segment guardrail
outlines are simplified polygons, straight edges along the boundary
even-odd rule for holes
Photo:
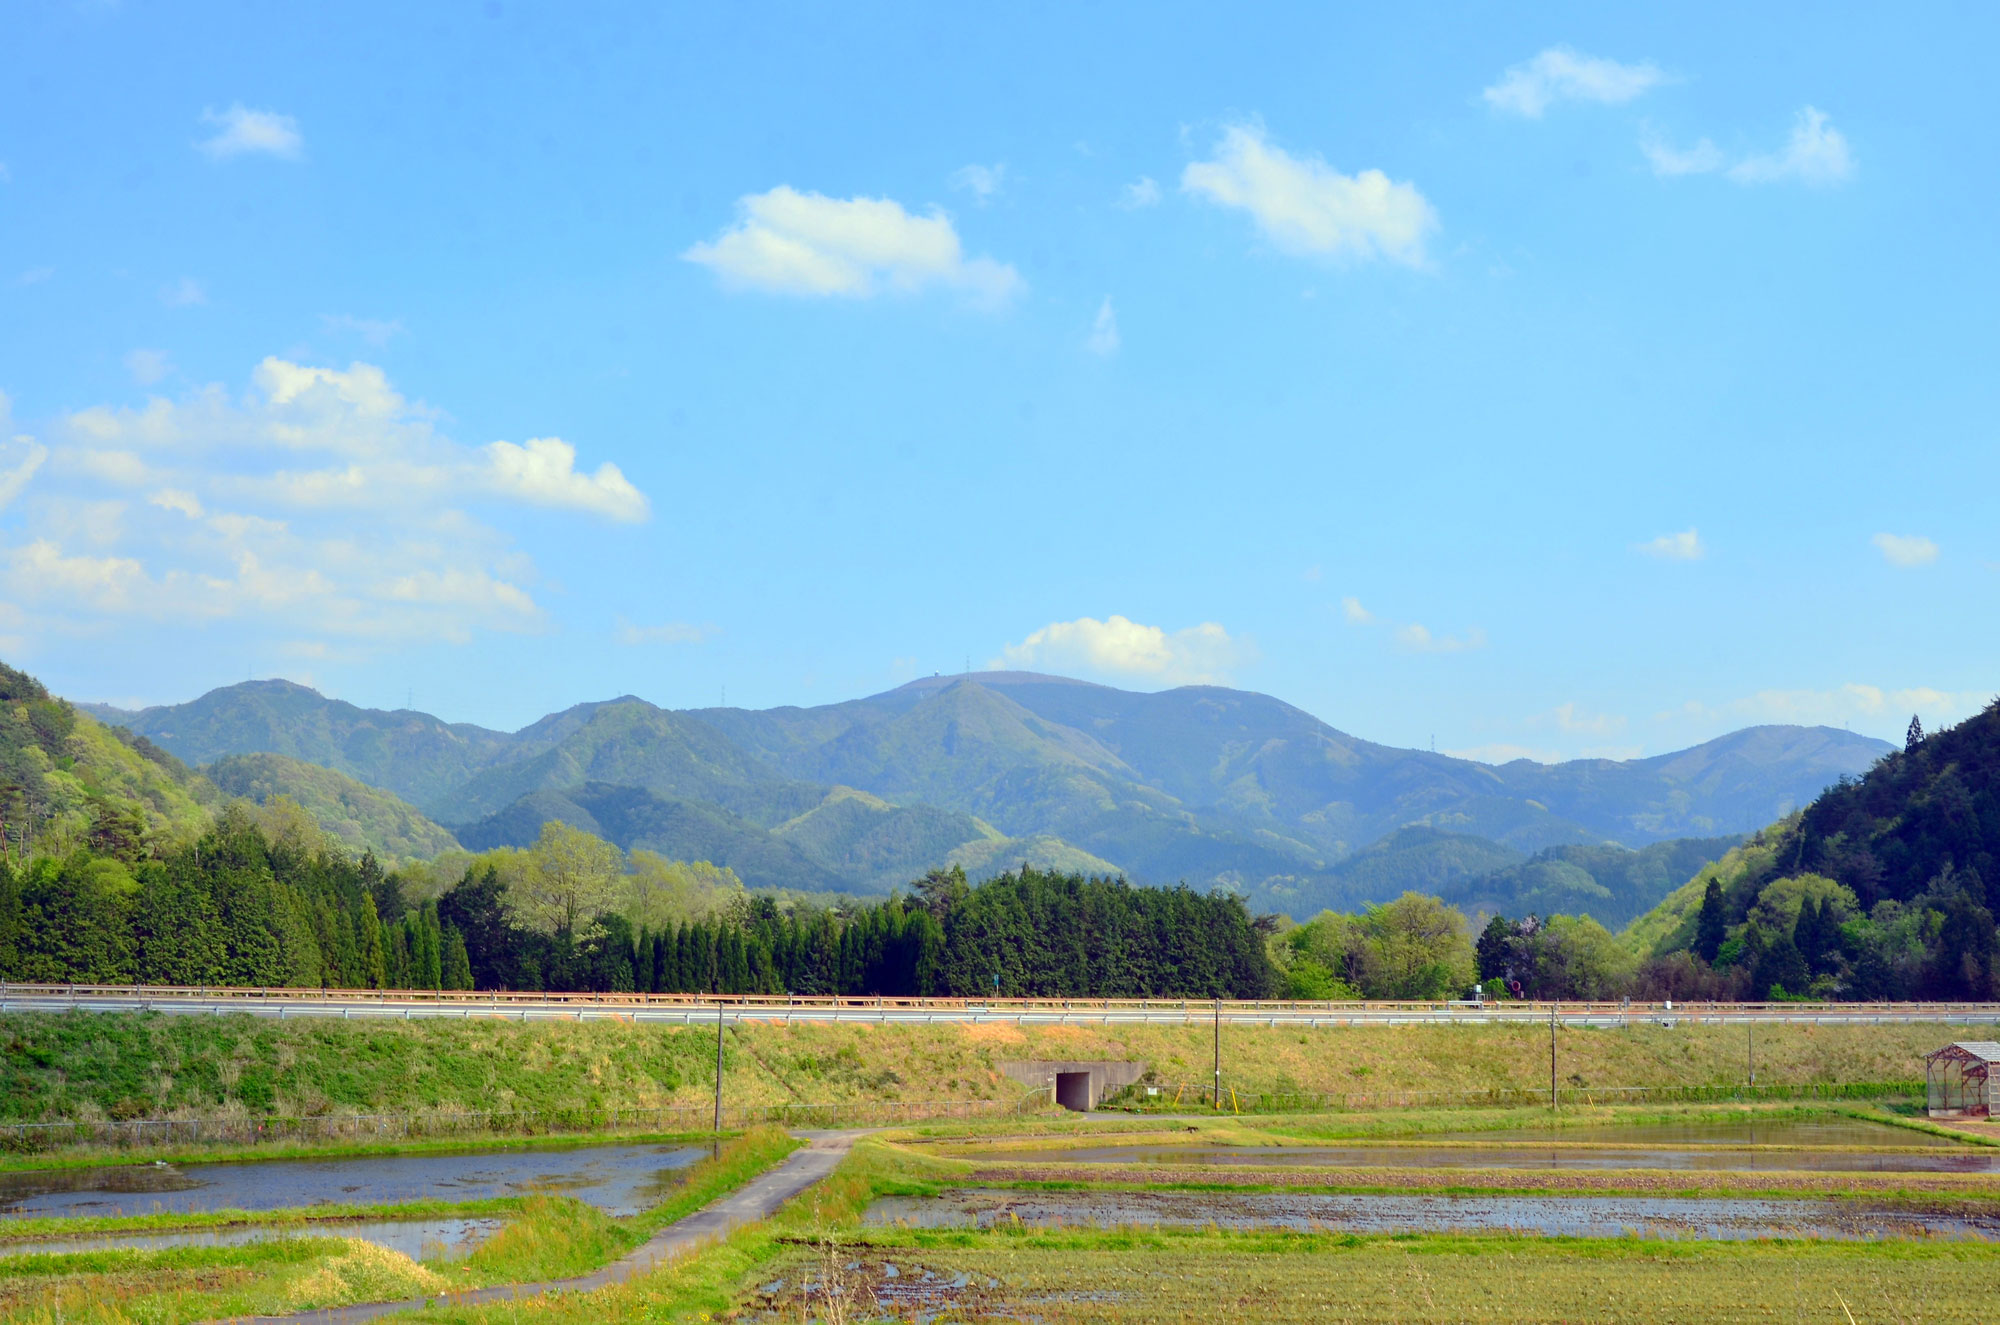
[[[1559,1105],[1898,1099],[1923,1097],[1925,1086],[1921,1080],[1880,1083],[1719,1084],[1641,1087],[1561,1087],[1557,1096]],[[1509,1087],[1479,1091],[1413,1090],[1345,1093],[1285,1092],[1235,1093],[1225,1081],[1222,1088],[1221,1112],[1272,1114],[1423,1108],[1549,1106],[1549,1089]],[[1158,1096],[1144,1095],[1145,1086],[1129,1087],[1108,1099],[1101,1108],[1147,1113],[1210,1109],[1213,1086],[1209,1080],[1158,1084]]]
[[[1147,998],[968,998],[377,990],[0,983],[0,1012],[67,1010],[185,1012],[241,1011],[265,1016],[318,1015],[378,1017],[493,1016],[514,1019],[617,1019],[690,1022],[719,1014],[730,1021],[790,1020],[1096,1022],[1135,1021],[1192,1023],[1217,1018],[1234,1025],[1265,1020],[1335,1025],[1422,1022],[1512,1023],[1557,1021],[1566,1025],[1767,1021],[2000,1024],[2000,1003],[1684,1003],[1611,1000],[1557,1002],[1220,1000]]]
[[[0,1150],[35,1153],[72,1145],[106,1145],[118,1148],[335,1142],[355,1144],[416,1139],[628,1133],[701,1133],[714,1128],[716,1112],[712,1103],[644,1108],[220,1118],[166,1118],[0,1124]],[[1039,1090],[1020,1100],[870,1101],[818,1104],[724,1105],[721,1125],[729,1131],[770,1122],[792,1128],[883,1127],[925,1121],[1012,1117],[1047,1096]]]

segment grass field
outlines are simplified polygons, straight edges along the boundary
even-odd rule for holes
[[[832,1283],[849,1295],[848,1319],[861,1320],[883,1288],[902,1311],[950,1312],[945,1319],[992,1315],[1049,1322],[1114,1322],[1531,1321],[1683,1322],[1729,1320],[1843,1320],[1843,1301],[1856,1321],[1985,1322],[2000,1294],[2000,1259],[1985,1248],[1922,1246],[1889,1250],[1832,1244],[1686,1245],[1492,1237],[1350,1238],[1304,1235],[1076,1233],[965,1247],[870,1246],[857,1269],[802,1247],[760,1269],[774,1281]],[[779,1319],[800,1319],[800,1295],[782,1290],[745,1295],[746,1314],[766,1311]],[[820,1319],[829,1319],[822,1296],[809,1297]]]
[[[0,1122],[138,1117],[253,1117],[385,1112],[454,1113],[697,1105],[713,1096],[713,1029],[606,1023],[518,1023],[495,1020],[387,1022],[77,1013],[0,1016]],[[1207,1081],[1211,1029],[1190,1026],[750,1025],[726,1034],[725,1096],[735,1104],[1017,1099],[1021,1090],[998,1069],[1008,1059],[1071,1058],[1143,1060],[1158,1082]],[[1353,1094],[1422,1090],[1545,1089],[1548,1080],[1546,1030],[1512,1026],[1406,1026],[1351,1028],[1241,1027],[1223,1031],[1224,1081],[1243,1095],[1298,1092]],[[1559,1031],[1560,1075],[1565,1087],[1736,1087],[1748,1076],[1743,1029],[1683,1025]],[[1921,1055],[1956,1037],[1949,1026],[1802,1026],[1758,1027],[1755,1054],[1759,1084],[1889,1083],[1921,1080]]]

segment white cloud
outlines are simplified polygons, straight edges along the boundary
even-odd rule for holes
[[[1014,268],[985,257],[967,259],[949,216],[937,208],[927,216],[912,215],[894,200],[865,198],[835,199],[782,186],[738,200],[739,219],[711,242],[694,244],[682,257],[712,269],[726,286],[805,296],[865,298],[881,292],[915,293],[935,286],[958,291],[987,308],[1005,304],[1025,287]]]
[[[676,622],[670,622],[654,625],[637,625],[621,617],[617,619],[614,637],[617,643],[628,646],[652,644],[701,644],[721,632],[714,625],[698,625]]]
[[[1632,64],[1586,55],[1564,45],[1546,49],[1527,62],[1508,68],[1499,81],[1483,90],[1484,100],[1496,110],[1538,119],[1552,103],[1568,100],[1610,104],[1625,104],[1666,80],[1664,73],[1649,62]]]
[[[132,606],[135,590],[148,582],[140,562],[129,558],[111,557],[65,556],[54,542],[40,539],[4,552],[10,587],[24,598],[80,602],[96,608],[117,611]]]
[[[156,476],[143,458],[134,451],[123,449],[102,449],[78,446],[64,446],[57,452],[55,470],[67,476],[87,478],[122,487],[139,487],[154,481]]]
[[[575,448],[558,438],[531,439],[519,446],[501,440],[487,445],[491,490],[536,505],[589,512],[622,522],[640,522],[647,518],[650,506],[645,496],[625,478],[616,464],[604,462],[589,476],[575,470]]]
[[[1475,626],[1458,635],[1439,635],[1421,623],[1399,623],[1384,619],[1368,609],[1355,596],[1342,597],[1340,606],[1343,618],[1348,624],[1359,627],[1383,627],[1397,645],[1406,651],[1429,653],[1459,653],[1483,649],[1487,641],[1483,629]]]
[[[1161,201],[1162,192],[1157,182],[1150,177],[1142,176],[1139,180],[1127,186],[1122,195],[1122,205],[1130,209],[1141,209],[1155,206]]]
[[[1707,550],[1696,529],[1692,528],[1681,532],[1665,534],[1647,542],[1636,545],[1638,550],[1645,555],[1661,560],[1688,561],[1700,560],[1705,556]]]
[[[1254,653],[1246,641],[1231,637],[1221,625],[1210,622],[1172,633],[1156,626],[1144,625],[1115,614],[1102,621],[1086,617],[1074,621],[1053,623],[1031,633],[1019,644],[1006,646],[990,667],[1074,669],[1151,680],[1170,685],[1223,683],[1232,669],[1250,660]]]
[[[1667,177],[1711,173],[1722,169],[1726,162],[1723,152],[1710,139],[1702,138],[1689,148],[1679,149],[1670,144],[1649,127],[1641,136],[1640,145],[1656,176]]]
[[[1362,260],[1379,257],[1413,266],[1424,264],[1424,237],[1438,226],[1434,211],[1413,184],[1393,182],[1379,169],[1346,176],[1315,157],[1297,158],[1268,142],[1261,126],[1240,125],[1227,128],[1211,160],[1189,163],[1181,178],[1182,191],[1248,212],[1271,244],[1289,254]]]
[[[192,520],[200,520],[205,512],[198,498],[182,489],[160,489],[147,498],[149,504],[164,510],[177,512]]]
[[[162,287],[159,293],[160,300],[169,307],[181,307],[201,305],[207,303],[207,294],[201,283],[190,277],[185,277]]]
[[[381,347],[395,337],[405,333],[406,329],[399,320],[386,320],[362,318],[343,314],[322,315],[322,324],[328,331],[355,334],[370,346]]]
[[[1530,727],[1551,724],[1565,733],[1610,736],[1622,731],[1628,725],[1625,716],[1605,713],[1589,713],[1573,702],[1565,702],[1548,713],[1529,720]]]
[[[496,610],[503,614],[533,618],[539,611],[530,596],[518,587],[483,570],[450,569],[427,569],[389,578],[382,586],[383,595],[390,600],[424,605]]]
[[[1432,653],[1454,653],[1478,650],[1486,645],[1486,635],[1480,627],[1474,627],[1457,636],[1435,634],[1422,624],[1413,623],[1398,627],[1395,633],[1397,643],[1409,651]]]
[[[159,382],[171,372],[172,366],[169,357],[164,351],[140,348],[130,351],[124,358],[124,364],[133,381],[142,386],[150,386]]]
[[[1939,547],[1933,540],[1921,536],[1878,533],[1870,540],[1890,565],[1904,569],[1911,569],[1934,563],[1939,555]]]
[[[1005,164],[989,166],[974,164],[963,167],[952,174],[948,182],[954,187],[971,192],[982,206],[1004,188],[1007,171]]]
[[[1792,133],[1784,148],[1777,152],[1747,159],[1730,169],[1728,177],[1742,183],[1762,183],[1794,180],[1811,185],[1828,185],[1841,182],[1851,177],[1855,169],[1853,156],[1844,136],[1831,127],[1827,116],[1809,104],[1797,113]]]
[[[218,127],[218,132],[196,145],[213,159],[225,159],[248,153],[258,153],[296,160],[302,153],[303,141],[293,117],[266,110],[252,110],[237,102],[224,111],[204,110],[201,123]]]
[[[648,499],[609,461],[580,469],[575,446],[553,437],[465,446],[440,433],[437,412],[402,396],[379,368],[361,362],[335,370],[270,357],[258,365],[242,395],[213,385],[130,408],[97,405],[60,419],[50,434],[50,496],[32,503],[19,545],[0,549],[6,587],[38,598],[54,621],[128,615],[165,621],[252,617],[288,638],[464,640],[478,629],[522,630],[540,626],[534,563],[473,509],[550,507],[627,523],[647,518]],[[106,494],[136,488],[147,494],[141,504],[101,500]],[[77,546],[93,543],[113,555],[77,556]]]
[[[0,442],[0,509],[6,508],[26,487],[49,456],[48,448],[27,436],[16,436],[9,442]],[[4,422],[4,411],[0,411],[0,422]],[[4,397],[0,397],[0,403],[4,403]]]
[[[54,276],[55,272],[52,267],[44,266],[39,266],[25,269],[16,279],[17,284],[23,286],[30,286],[48,281]]]
[[[1091,353],[1104,357],[1115,355],[1120,348],[1121,340],[1116,316],[1111,298],[1107,295],[1102,302],[1094,320],[1092,331],[1086,341],[1086,347]]]

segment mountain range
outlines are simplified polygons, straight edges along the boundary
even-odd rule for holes
[[[1358,740],[1271,696],[1207,685],[1143,693],[1029,672],[993,672],[923,679],[875,696],[814,708],[666,710],[631,696],[573,706],[511,734],[415,712],[362,709],[283,680],[242,682],[184,704],[135,710],[81,706],[195,765],[266,753],[333,770],[409,802],[471,849],[530,841],[547,819],[564,819],[623,845],[729,865],[751,886],[874,893],[951,862],[977,874],[1021,864],[1126,874],[1137,882],[1239,887],[1255,905],[1303,916],[1326,906],[1351,906],[1414,886],[1437,889],[1515,867],[1552,848],[1626,848],[1751,832],[1806,803],[1838,777],[1865,772],[1891,747],[1838,729],[1753,726],[1681,752],[1641,760],[1490,764]],[[258,785],[278,790],[283,763],[264,762]]]

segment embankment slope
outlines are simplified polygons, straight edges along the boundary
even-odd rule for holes
[[[0,1121],[565,1109],[648,1108],[713,1099],[714,1030],[611,1023],[520,1023],[497,1020],[382,1022],[74,1013],[0,1016]],[[1146,1062],[1159,1083],[1207,1083],[1211,1058],[1210,1026],[746,1025],[725,1035],[725,1095],[731,1104],[1019,1099],[1020,1090],[997,1066],[1013,1059],[1134,1059]],[[1545,1089],[1549,1075],[1546,1029],[1502,1026],[1403,1026],[1358,1028],[1228,1027],[1223,1032],[1223,1082],[1239,1091],[1359,1094],[1409,1090]],[[1682,1025],[1561,1030],[1559,1074],[1565,1086],[1732,1086],[1745,1081],[1749,1039],[1744,1028]],[[1947,1026],[1772,1026],[1755,1028],[1756,1074],[1761,1085],[1889,1083],[1922,1080],[1922,1054],[1962,1035]]]

